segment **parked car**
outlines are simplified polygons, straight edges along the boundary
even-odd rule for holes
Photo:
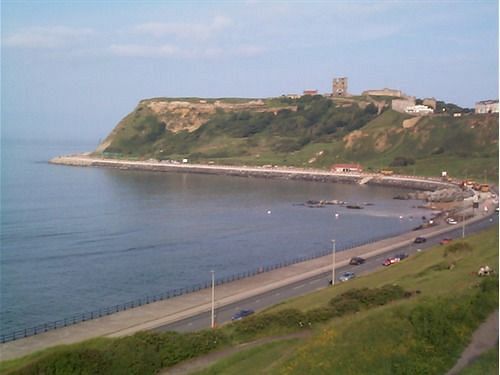
[[[453,218],[449,218],[445,220],[447,221],[446,222],[451,225],[455,225],[459,223]]]
[[[360,257],[353,257],[352,259],[351,257],[349,264],[352,265],[360,265],[364,263],[365,263],[366,260],[364,258]]]
[[[344,282],[354,278],[355,276],[356,275],[352,272],[348,271],[349,272],[345,272],[339,277],[339,281]]]
[[[424,243],[426,242],[426,238],[424,237],[416,237],[414,241],[414,243]]]
[[[447,238],[443,238],[440,242],[441,245],[445,245],[451,242],[452,242],[453,239],[448,237]]]
[[[243,309],[245,310],[241,310],[232,316],[232,320],[234,321],[236,320],[240,320],[250,315],[254,314],[254,310],[248,309]]]

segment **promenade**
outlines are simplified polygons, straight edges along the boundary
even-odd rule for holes
[[[39,350],[57,345],[74,343],[96,337],[118,337],[133,334],[140,331],[153,329],[201,313],[209,311],[211,307],[211,289],[207,288],[198,291],[145,305],[106,316],[9,342],[0,345],[0,360],[7,360],[23,356]],[[254,276],[228,283],[216,286],[216,308],[236,302],[332,270],[332,259],[331,254],[267,272],[260,273]],[[347,250],[338,252],[336,256],[336,267],[347,265],[351,257],[355,256],[372,257],[412,243],[417,233],[410,232],[401,235]],[[418,231],[418,235],[427,237],[445,233],[455,228],[441,222],[438,226]],[[479,220],[485,216],[480,215],[468,220],[466,224]],[[493,205],[488,201],[489,209],[493,213]]]

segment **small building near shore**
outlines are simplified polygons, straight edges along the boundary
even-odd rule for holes
[[[333,172],[362,172],[363,170],[362,166],[359,164],[336,164],[332,165],[331,170]]]

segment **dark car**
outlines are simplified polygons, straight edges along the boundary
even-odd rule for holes
[[[248,309],[243,309],[245,310],[241,310],[232,316],[232,320],[240,320],[250,315],[254,314],[254,310]]]
[[[353,257],[352,259],[351,257],[349,264],[352,265],[360,265],[364,263],[365,263],[365,259],[361,257]]]
[[[426,242],[426,238],[422,237],[417,237],[416,239],[415,237],[414,243],[424,243]]]

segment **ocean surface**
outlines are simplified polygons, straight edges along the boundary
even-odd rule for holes
[[[421,202],[393,200],[399,189],[324,183],[189,174],[144,172],[51,165],[46,162],[52,157],[94,149],[96,145],[82,142],[2,142],[1,181],[0,333],[5,333],[113,305],[210,280],[212,269],[219,278],[304,256],[308,256],[331,248],[331,239],[335,238],[338,251],[353,244],[407,231],[421,223],[421,216],[430,214],[425,210],[413,208]],[[338,206],[311,208],[300,205],[309,199],[334,199],[357,203],[374,203],[361,210],[352,210]]]

